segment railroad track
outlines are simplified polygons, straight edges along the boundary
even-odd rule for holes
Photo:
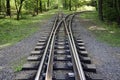
[[[62,14],[58,14],[55,19],[50,34],[42,37],[37,44],[37,45],[34,52],[33,50],[28,58],[28,63],[24,64],[22,70],[18,73],[17,74],[15,80],[102,80],[99,78],[97,78],[96,74],[95,76],[96,70],[96,69],[95,65],[91,64],[90,57],[89,59],[88,54],[85,48],[83,40],[79,39],[75,39],[72,29],[72,25],[73,19],[76,14],[72,14],[65,16]]]

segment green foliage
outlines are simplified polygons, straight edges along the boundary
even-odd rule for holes
[[[115,1],[117,0],[103,0],[103,15],[105,19],[112,21],[117,21],[117,17],[120,16],[119,11],[118,13],[117,7],[120,7],[120,6],[116,6],[118,5],[116,4],[120,4],[120,2],[118,3]]]
[[[118,23],[119,25],[120,23],[120,1],[118,0],[96,0],[98,4],[98,10],[97,8],[99,15],[99,17],[104,19],[105,20],[109,21],[109,22],[113,21],[114,23],[114,21]],[[102,19],[101,18],[101,20],[102,20]]]
[[[25,4],[24,7],[26,10],[33,11],[36,6],[36,4],[34,0],[25,0]]]
[[[5,11],[5,0],[0,0],[0,13],[4,11]]]
[[[106,20],[112,21],[116,21],[117,15],[118,17],[117,11],[113,8],[104,8],[103,12],[104,14],[103,15]]]

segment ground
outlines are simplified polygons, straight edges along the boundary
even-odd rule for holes
[[[108,44],[104,42],[102,42],[95,37],[97,36],[88,29],[92,26],[98,26],[95,23],[87,19],[80,19],[79,16],[75,18],[78,18],[75,20],[77,24],[75,24],[73,25],[75,33],[76,33],[76,37],[79,38],[83,39],[87,50],[89,52],[89,56],[91,57],[93,63],[96,64],[97,69],[97,73],[105,80],[119,80],[120,76],[119,72],[120,74],[120,47],[113,47]]]
[[[45,32],[48,31],[49,27],[53,26],[52,25],[53,19],[49,19],[51,20],[44,20],[44,22],[43,22],[41,27],[41,23],[37,22],[39,23],[34,23],[38,26],[39,26],[40,29],[34,34],[33,35],[28,37],[14,45],[10,46],[7,47],[0,50],[0,80],[14,80],[15,75],[15,71],[19,71],[19,69],[21,69],[22,64],[24,64],[26,60],[28,55],[29,55],[32,50],[34,50],[34,48],[36,44],[40,38],[41,37],[42,37]]]
[[[119,80],[120,76],[120,57],[120,47],[112,47],[108,44],[97,40],[95,35],[89,29],[90,26],[95,26],[96,24],[88,20],[84,19],[80,19],[78,15],[75,20],[76,24],[73,24],[73,28],[75,33],[76,38],[80,38],[83,39],[87,50],[89,52],[89,56],[91,57],[93,63],[96,64],[97,68],[97,73],[105,80]],[[14,79],[15,74],[14,71],[16,67],[12,67],[20,64],[18,64],[18,63],[20,59],[23,59],[25,61],[26,58],[34,48],[37,42],[45,31],[49,28],[46,28],[52,26],[53,19],[51,17],[51,20],[45,21],[46,23],[45,25],[45,22],[43,26],[40,26],[40,30],[31,36],[23,40],[12,46],[7,47],[0,50],[0,80],[10,80]],[[21,64],[25,62],[20,61],[22,62]],[[38,25],[39,27],[39,24]]]

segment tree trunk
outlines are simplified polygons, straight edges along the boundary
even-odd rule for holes
[[[10,5],[10,0],[6,0],[6,9],[7,7],[6,14],[7,16],[11,16]]]
[[[49,10],[49,7],[50,1],[48,0],[47,2],[47,6]]]
[[[2,1],[0,0],[0,13],[2,10]]]
[[[42,1],[40,0],[40,11],[42,14]]]
[[[103,5],[102,7],[103,3],[103,0],[98,0],[98,10],[99,18],[102,22],[103,20]]]
[[[71,4],[71,0],[69,0],[69,11],[71,11],[71,6],[72,8]]]
[[[20,12],[17,12],[17,20],[20,20]]]
[[[39,12],[38,9],[38,0],[37,0],[36,5],[36,10],[37,16]]]
[[[64,8],[67,9],[67,1],[65,0],[64,4]]]
[[[15,4],[17,12],[17,20],[21,19],[20,18],[21,10],[23,5],[23,1],[25,0],[21,0],[19,4],[17,6],[17,1],[15,0]]]
[[[117,22],[119,26],[120,24],[120,4],[119,0],[117,0],[115,1],[116,5],[117,16],[118,14],[117,18]]]

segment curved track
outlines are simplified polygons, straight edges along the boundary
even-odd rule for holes
[[[73,19],[76,14],[73,14],[67,15],[65,18],[63,14],[58,14],[55,19],[52,29],[49,36],[44,36],[39,42],[35,48],[35,51],[32,52],[30,57],[28,57],[28,61],[32,62],[31,63],[23,66],[21,73],[18,74],[15,80],[90,80],[93,78],[87,77],[90,75],[85,73],[92,72],[96,72],[95,67],[90,64],[91,63],[88,57],[84,55],[87,55],[87,51],[85,49],[83,41],[80,39],[75,39],[72,30],[72,25]],[[92,80],[96,80],[98,79],[94,79]],[[87,66],[89,64],[89,67]],[[22,74],[22,73],[24,73],[26,74]],[[87,63],[87,65],[85,64]]]

